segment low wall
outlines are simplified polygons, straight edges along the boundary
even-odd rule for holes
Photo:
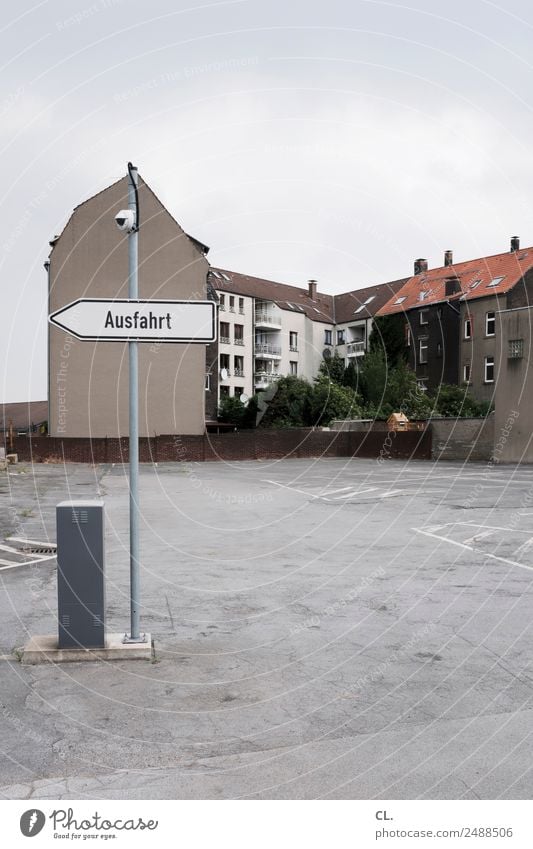
[[[318,457],[357,457],[379,459],[431,459],[431,435],[429,431],[401,433],[371,432],[365,433],[328,431],[296,428],[283,430],[258,429],[246,431],[196,436],[160,436],[139,439],[139,456],[141,462],[156,462],[179,461],[189,462],[208,461],[226,461]],[[128,462],[128,438],[65,438],[41,436],[16,437],[13,448],[22,462],[83,462],[99,464]]]
[[[491,459],[494,451],[495,416],[491,414],[485,418],[432,419],[430,423],[432,434],[432,460],[477,461],[487,461]]]

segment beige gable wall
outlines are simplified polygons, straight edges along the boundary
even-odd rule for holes
[[[49,332],[49,374],[50,434],[54,436],[124,436],[128,434],[128,343],[96,343],[81,341],[50,325]],[[127,177],[89,200],[76,209],[51,254],[49,307],[51,312],[80,297],[127,297],[128,256],[126,235],[117,230],[113,216],[127,205]],[[168,343],[139,343],[139,431],[141,436],[172,433],[197,434],[204,431],[204,400],[205,346]],[[144,183],[139,178],[139,196],[141,223],[139,234],[139,298],[178,299],[205,299],[208,264],[206,259]]]

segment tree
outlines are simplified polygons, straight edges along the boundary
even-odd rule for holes
[[[323,378],[317,380],[312,390],[310,401],[311,423],[315,426],[327,426],[333,419],[358,418],[362,415],[358,397],[354,390],[348,387],[342,386],[335,382]]]
[[[385,396],[385,403],[391,412],[404,412],[409,418],[420,419],[426,418],[431,414],[432,404],[426,393],[421,390],[415,374],[404,361],[400,360],[397,366],[389,371]]]
[[[405,338],[405,317],[401,314],[386,316],[376,316],[373,320],[372,330],[369,339],[369,351],[382,351],[385,355],[389,368],[394,368],[401,362],[407,361],[407,350]]]
[[[312,387],[306,380],[293,376],[287,376],[280,379],[265,393],[265,397],[261,398],[262,392],[258,397],[258,403],[261,416],[259,423],[261,427],[300,427],[308,425],[310,417],[310,399]]]
[[[371,406],[378,410],[383,402],[387,381],[387,377],[388,371],[384,351],[379,349],[374,349],[368,351],[365,355],[359,371],[359,388],[365,408]]]
[[[342,386],[345,370],[344,359],[340,357],[336,350],[332,357],[324,358],[320,364],[318,376],[314,380],[321,380],[322,378],[326,378]]]
[[[466,387],[446,384],[441,384],[435,393],[433,399],[433,413],[445,417],[475,417],[486,416],[490,410],[490,405],[486,402],[479,402],[469,394]]]
[[[238,397],[232,397],[226,396],[221,399],[218,416],[220,421],[234,424],[238,429],[246,429],[255,427],[257,411],[257,397],[253,396],[246,404],[243,404]]]

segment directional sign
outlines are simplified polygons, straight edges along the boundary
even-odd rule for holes
[[[216,340],[216,324],[215,305],[213,301],[178,301],[117,299],[113,300],[81,298],[67,305],[49,316],[51,323],[82,340],[95,341],[157,341],[197,343],[207,343]]]

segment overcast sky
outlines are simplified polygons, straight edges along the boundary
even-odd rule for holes
[[[453,249],[456,261],[507,250],[511,234],[520,235],[524,246],[533,244],[533,51],[533,9],[525,0],[409,0],[237,0],[207,3],[201,0],[47,0],[5,5],[2,20],[0,128],[2,150],[0,360],[0,401],[46,398],[46,277],[43,267],[49,239],[63,227],[73,207],[123,175],[129,158],[186,230],[210,246],[212,264],[299,285],[314,276],[324,292],[343,292],[411,274],[414,257],[427,257],[431,266],[441,265],[444,249]]]

